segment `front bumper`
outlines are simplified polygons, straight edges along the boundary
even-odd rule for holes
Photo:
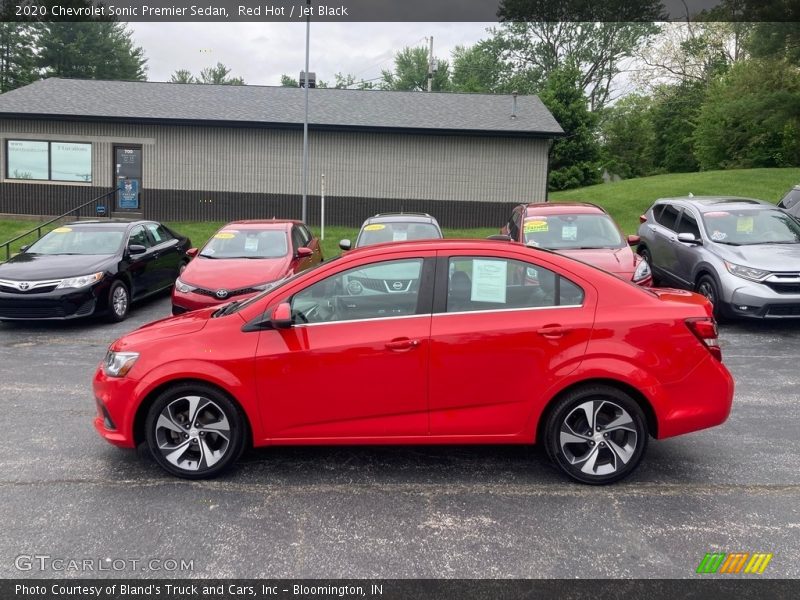
[[[722,296],[723,301],[727,306],[731,315],[738,317],[772,319],[800,318],[800,293],[781,293],[762,283],[748,282],[739,278],[732,282],[728,277],[727,283],[728,290],[723,289]]]
[[[102,367],[98,366],[93,381],[93,388],[97,410],[93,423],[96,430],[105,440],[114,445],[126,448],[135,448],[134,430],[135,408],[136,407],[134,391],[138,381],[125,377],[117,378],[108,376],[103,372]]]
[[[106,286],[99,285],[88,288],[75,290],[65,289],[42,293],[10,293],[0,291],[0,320],[65,320],[89,316],[93,314],[98,307],[98,301],[99,295]]]

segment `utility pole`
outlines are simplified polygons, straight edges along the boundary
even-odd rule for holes
[[[429,42],[428,63],[427,86],[427,92],[432,92],[432,85],[434,68],[433,47],[433,35],[428,38]]]
[[[302,185],[302,221],[305,223],[307,219],[307,201],[308,179],[308,123],[309,101],[309,58],[310,36],[310,8],[307,14],[306,38],[305,55],[304,93],[305,101],[304,119],[303,136],[303,171],[302,176],[303,180]],[[306,5],[310,6],[311,0],[307,0]]]

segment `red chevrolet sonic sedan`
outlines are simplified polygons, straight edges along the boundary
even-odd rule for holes
[[[129,448],[145,441],[159,464],[171,474],[188,478],[212,477],[230,466],[247,446],[306,444],[543,444],[552,460],[569,476],[584,483],[605,484],[627,476],[641,460],[650,437],[665,438],[721,424],[730,413],[734,384],[723,364],[709,302],[698,294],[674,290],[647,290],[571,258],[506,241],[429,240],[370,246],[326,262],[252,298],[153,322],[115,341],[95,373],[96,429],[110,443]]]

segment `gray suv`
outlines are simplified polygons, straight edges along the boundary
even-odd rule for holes
[[[707,297],[713,303],[715,317],[800,318],[800,222],[772,204],[754,199],[726,197],[688,197],[659,199],[640,218],[638,253],[650,263],[654,278],[661,285],[670,285],[695,291]]]

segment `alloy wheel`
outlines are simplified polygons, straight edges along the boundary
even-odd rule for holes
[[[128,305],[128,296],[126,288],[120,285],[115,288],[112,294],[112,307],[116,316],[119,317],[123,317],[127,313]]]

